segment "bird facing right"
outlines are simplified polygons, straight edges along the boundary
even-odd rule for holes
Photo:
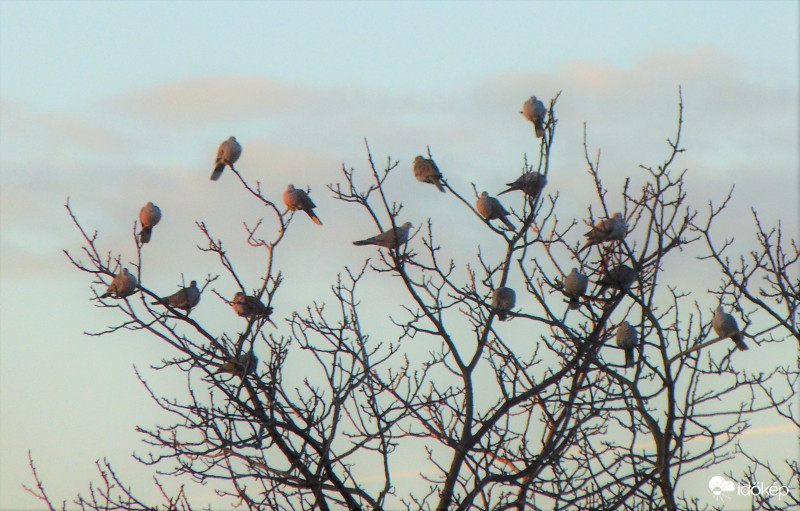
[[[410,222],[406,222],[401,226],[395,227],[394,229],[390,229],[370,238],[353,242],[355,246],[374,245],[389,249],[393,249],[408,242],[409,230],[414,226]]]

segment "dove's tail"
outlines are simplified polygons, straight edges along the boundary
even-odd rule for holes
[[[730,337],[736,344],[737,349],[744,351],[744,350],[748,350],[749,348],[745,342],[743,341],[743,337],[741,333],[737,333],[735,334],[734,334]]]
[[[631,348],[629,349],[625,349],[625,367],[633,367],[634,365],[634,350],[635,349]]]
[[[140,240],[142,244],[148,243],[150,241],[152,232],[152,227],[143,227],[141,232],[140,235]]]
[[[500,219],[509,229],[514,230],[515,230],[515,226],[504,216],[503,215]]]
[[[360,246],[368,245],[372,244],[370,240],[369,239],[365,240],[354,241],[353,244],[353,245]]]
[[[506,321],[507,317],[507,313],[503,312],[498,312],[498,317],[499,321]]]
[[[576,310],[580,308],[581,304],[580,299],[578,298],[570,298],[568,308],[571,310]]]
[[[322,226],[323,224],[322,222],[312,210],[306,210],[307,215],[318,225]]]
[[[218,161],[210,178],[210,180],[215,181],[219,179],[222,174],[225,167],[225,163],[220,161]]]
[[[537,138],[542,138],[544,135],[544,130],[543,126],[541,122],[534,124],[534,126]]]
[[[440,192],[445,193],[446,193],[446,191],[442,184],[443,183],[439,180],[437,180],[433,182],[436,185]]]
[[[110,297],[112,293],[111,288],[104,293],[104,294],[99,297],[102,298],[106,298]]]
[[[514,190],[514,188],[510,188],[512,187],[509,188],[497,194],[498,196],[509,192]],[[511,186],[511,184],[506,185],[509,186]]]

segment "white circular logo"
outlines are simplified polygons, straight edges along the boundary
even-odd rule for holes
[[[715,476],[710,479],[708,484],[709,488],[715,496],[718,496],[725,492],[735,491],[735,484],[731,481],[727,480],[721,476]]]

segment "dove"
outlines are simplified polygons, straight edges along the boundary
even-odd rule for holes
[[[638,343],[638,337],[636,331],[627,321],[623,321],[616,329],[616,343],[618,347],[624,350],[625,354],[625,367],[632,367],[634,364],[634,350]]]
[[[587,238],[587,244],[581,250],[581,251],[593,245],[607,241],[617,241],[621,240],[626,236],[628,227],[621,213],[619,212],[613,214],[611,218],[601,219],[590,231],[585,234]]]
[[[629,289],[638,277],[638,271],[637,271],[624,264],[608,269],[597,283],[602,285],[599,292],[601,294],[610,287],[623,291]]]
[[[533,123],[537,138],[542,138],[544,134],[544,120],[547,110],[542,102],[535,96],[533,96],[524,103],[522,112],[521,112],[526,119]]]
[[[232,307],[239,317],[244,317],[249,319],[254,317],[258,318],[261,317],[271,322],[269,318],[273,311],[272,307],[267,306],[255,297],[249,296],[242,292],[237,292],[234,297],[231,303]]]
[[[383,232],[373,237],[358,241],[352,243],[357,246],[370,245],[375,245],[391,249],[396,248],[400,245],[405,244],[408,240],[409,232],[413,225],[409,222],[405,222],[403,225]]]
[[[515,305],[515,301],[516,299],[514,290],[507,287],[501,287],[494,290],[492,298],[492,307],[497,314],[500,321],[505,321],[507,318],[507,314]]]
[[[149,202],[140,210],[139,219],[142,226],[142,229],[140,233],[140,240],[142,244],[148,243],[150,241],[153,227],[161,220],[161,211],[159,207],[150,202]]]
[[[135,293],[138,283],[136,277],[129,272],[127,268],[123,268],[121,272],[114,276],[113,280],[104,294],[99,297],[102,298],[106,298],[112,296],[116,298],[124,298]]]
[[[545,176],[537,172],[532,171],[525,173],[512,183],[507,183],[508,189],[498,194],[498,196],[511,191],[520,190],[529,196],[532,200],[537,198],[542,189],[546,186],[547,180]]]
[[[487,220],[500,219],[510,230],[515,230],[514,225],[506,218],[509,214],[497,199],[488,195],[488,192],[483,191],[476,203],[476,211]]]
[[[150,303],[153,305],[162,305],[169,306],[176,309],[181,309],[190,312],[198,303],[200,299],[200,292],[197,286],[197,282],[192,280],[189,287],[183,288],[171,295],[152,302]]]
[[[573,267],[570,273],[564,278],[564,293],[570,298],[568,308],[572,310],[579,309],[580,307],[580,298],[585,295],[588,285],[588,277],[578,272],[577,268]]]
[[[219,179],[226,165],[231,167],[233,169],[233,164],[237,161],[241,154],[242,150],[241,146],[233,136],[231,136],[219,146],[217,157],[215,163],[215,167],[210,179],[215,181]]]
[[[748,350],[749,348],[743,340],[743,336],[740,332],[735,318],[730,313],[725,313],[721,305],[717,309],[714,317],[712,320],[712,327],[720,338],[729,337],[736,345],[739,350]]]
[[[252,351],[242,354],[238,357],[234,357],[226,361],[214,374],[225,373],[229,373],[238,376],[243,376],[247,374],[255,373],[258,363],[258,359]]]
[[[413,171],[416,178],[419,182],[434,184],[441,192],[445,193],[445,190],[442,184],[442,175],[433,159],[427,159],[422,156],[416,156],[413,165]]]
[[[313,211],[316,206],[304,190],[295,188],[291,183],[283,194],[283,203],[292,211],[304,211],[318,226],[323,224]]]

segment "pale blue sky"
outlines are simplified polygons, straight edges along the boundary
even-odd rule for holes
[[[133,425],[161,419],[135,378],[130,365],[143,368],[167,355],[159,344],[132,334],[100,339],[81,335],[114,322],[110,312],[92,307],[87,278],[68,267],[60,249],[77,250],[79,241],[62,207],[67,195],[88,228],[100,230],[102,247],[132,258],[130,230],[140,206],[151,199],[166,213],[147,249],[154,289],[174,289],[182,271],[197,276],[219,271],[192,247],[200,241],[192,222],[203,218],[241,250],[241,219],[259,216],[229,175],[213,185],[207,180],[218,143],[233,134],[243,142],[242,170],[267,183],[309,185],[325,228],[298,223],[297,233],[330,249],[308,269],[305,255],[290,244],[279,258],[290,282],[302,281],[302,292],[284,291],[280,308],[287,314],[327,288],[340,268],[368,257],[348,244],[373,227],[327,195],[324,185],[337,180],[342,163],[364,169],[363,137],[368,137],[378,162],[390,155],[406,163],[428,145],[453,184],[468,194],[470,181],[494,191],[520,168],[523,152],[534,153],[529,127],[518,114],[522,102],[533,93],[546,98],[562,90],[552,189],[562,192],[562,204],[581,219],[591,198],[582,161],[583,122],[588,121],[590,145],[602,148],[609,187],[617,186],[642,163],[657,165],[665,155],[664,139],[674,133],[678,85],[683,85],[686,121],[684,166],[689,168],[690,197],[698,207],[737,184],[732,211],[722,221],[720,235],[740,232],[752,206],[797,235],[798,2],[42,2],[0,1],[0,438],[0,508],[37,508],[19,487],[28,481],[26,450],[32,449],[53,496],[70,499],[93,478],[93,461],[105,455],[129,477],[147,487],[149,474],[129,458],[130,451],[143,451]],[[452,204],[433,201],[405,172],[397,178],[398,195],[417,224],[429,217],[454,221]],[[197,311],[211,315],[220,304],[208,296]],[[175,381],[148,373],[148,377],[167,386]],[[41,290],[48,291],[48,308],[40,308]],[[231,293],[230,283],[220,282],[220,292]],[[222,318],[212,328],[231,327]]]

